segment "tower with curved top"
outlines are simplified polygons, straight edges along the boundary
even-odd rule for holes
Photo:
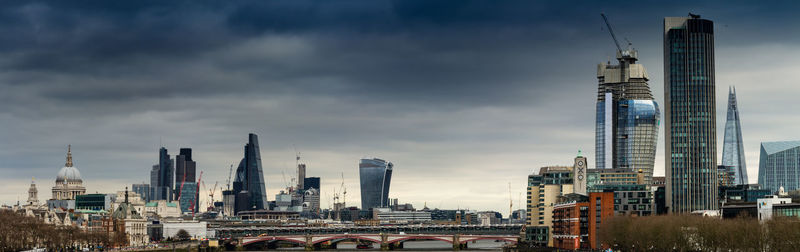
[[[362,209],[367,210],[373,208],[381,208],[388,207],[389,203],[388,195],[393,168],[393,164],[384,160],[376,158],[371,159],[361,159],[359,165],[361,201]]]

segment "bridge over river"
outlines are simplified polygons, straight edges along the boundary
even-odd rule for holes
[[[250,249],[266,249],[278,247],[282,245],[303,246],[308,250],[314,250],[330,248],[335,248],[339,242],[350,241],[360,243],[380,244],[381,249],[387,250],[403,248],[403,243],[409,241],[419,241],[430,240],[441,241],[451,244],[455,250],[467,248],[470,241],[487,240],[502,241],[515,244],[519,239],[522,225],[511,225],[493,225],[489,226],[471,225],[390,226],[363,226],[341,227],[223,227],[215,228],[217,237],[237,239],[243,247]]]

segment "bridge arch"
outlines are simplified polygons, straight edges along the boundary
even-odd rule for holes
[[[368,241],[379,244],[382,242],[381,240],[372,238],[371,237],[356,235],[333,235],[335,236],[328,237],[321,239],[313,241],[313,244],[320,244],[327,241],[332,241],[332,243],[336,243],[347,240],[363,240]]]
[[[518,241],[516,237],[512,237],[494,236],[476,236],[472,237],[461,237],[458,241],[462,244],[473,241],[482,240],[499,240],[508,242],[516,244]]]
[[[406,236],[390,240],[387,240],[387,243],[392,243],[409,241],[414,240],[428,240],[443,241],[452,244],[453,242],[454,241],[450,240],[436,236],[427,236],[413,235],[409,235],[407,236]]]
[[[266,244],[274,242],[283,241],[294,243],[300,245],[304,245],[307,243],[301,239],[305,239],[303,238],[292,237],[272,236],[264,236],[257,239],[248,240],[248,241],[242,243],[243,246],[248,246],[253,244],[262,243]]]

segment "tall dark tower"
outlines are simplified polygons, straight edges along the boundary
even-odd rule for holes
[[[196,162],[192,160],[192,148],[181,148],[179,154],[175,158],[175,183],[174,185],[175,199],[180,199],[179,203],[182,211],[188,212],[192,205],[192,201],[194,201],[194,206],[199,206],[199,198],[197,194],[196,169]],[[185,197],[181,197],[182,192],[186,192],[188,193]],[[197,212],[197,207],[195,207],[194,212]]]
[[[154,200],[164,200],[171,201],[173,200],[174,176],[174,171],[173,160],[171,159],[167,149],[162,146],[159,150],[158,175],[157,184],[155,187],[155,191]]]
[[[665,156],[667,204],[671,211],[677,213],[687,213],[697,210],[714,210],[718,208],[717,194],[718,178],[716,149],[716,129],[714,51],[714,26],[712,21],[690,13],[690,17],[668,17],[664,19],[664,77],[665,111]]]
[[[236,195],[235,204],[235,212],[254,209],[265,209],[267,203],[266,196],[266,192],[259,147],[258,138],[256,134],[250,133],[248,142],[244,148],[244,157],[241,161],[236,171],[236,176],[233,185],[233,194]]]

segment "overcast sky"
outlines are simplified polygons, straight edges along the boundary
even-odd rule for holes
[[[191,148],[208,187],[227,182],[228,167],[241,159],[248,132],[258,133],[269,201],[294,175],[294,148],[308,165],[307,175],[322,177],[322,206],[328,208],[333,190],[345,182],[348,205],[360,206],[357,167],[359,158],[378,157],[395,163],[389,196],[418,207],[461,208],[507,212],[509,197],[518,209],[524,201],[527,176],[544,165],[569,165],[579,149],[594,163],[594,117],[597,87],[596,64],[613,59],[615,48],[599,14],[605,11],[619,36],[632,42],[651,77],[650,86],[659,104],[663,101],[662,26],[664,16],[686,16],[690,11],[715,21],[718,149],[721,154],[728,86],[737,86],[750,182],[757,183],[759,145],[761,141],[797,140],[797,104],[800,57],[797,6],[784,4],[761,5],[754,0],[699,3],[675,1],[660,6],[652,1],[608,2],[591,1],[546,3],[539,1],[291,1],[5,1],[0,4],[0,191],[0,204],[26,200],[31,176],[36,178],[40,200],[48,200],[57,173],[64,164],[67,145],[72,143],[75,165],[81,172],[87,192],[115,192],[133,183],[149,182],[149,169],[157,162],[160,143],[174,155],[182,146]],[[656,175],[664,175],[663,126],[656,161]]]

